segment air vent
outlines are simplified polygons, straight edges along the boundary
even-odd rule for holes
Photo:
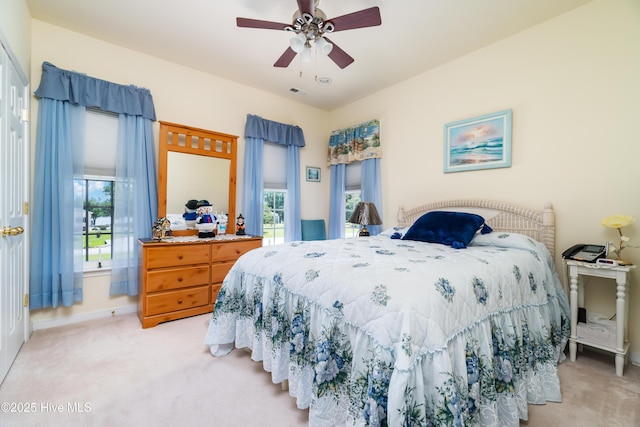
[[[295,93],[301,95],[306,95],[306,91],[305,93],[303,90],[296,88],[290,88],[289,91],[293,93]]]

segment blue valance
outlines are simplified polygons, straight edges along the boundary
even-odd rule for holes
[[[258,138],[268,142],[303,147],[305,146],[305,142],[302,129],[298,126],[288,125],[264,119],[255,115],[248,114],[245,129],[245,138]]]
[[[359,161],[376,158],[381,158],[380,129],[380,125],[379,120],[375,119],[347,128],[334,131],[330,134],[328,154],[328,165],[347,164],[355,161]]]
[[[74,105],[80,105],[86,107],[96,107],[106,111],[133,116],[140,116],[155,121],[156,117],[152,96],[149,90],[131,85],[122,85],[95,78],[79,73],[58,68],[48,62],[42,62],[42,75],[39,87],[34,94],[40,98],[47,98],[62,101],[66,101]]]

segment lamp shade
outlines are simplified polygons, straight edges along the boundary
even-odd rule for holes
[[[299,33],[290,39],[290,46],[293,51],[297,53],[301,53],[305,47],[307,40],[306,36],[302,33]]]
[[[318,53],[322,55],[327,55],[332,51],[333,45],[334,44],[329,43],[325,38],[321,37],[317,39],[316,38],[315,45]]]
[[[312,60],[312,52],[311,47],[307,47],[305,46],[302,51],[301,54],[301,58],[302,62],[306,63],[310,63]]]
[[[357,206],[349,220],[350,223],[364,225],[379,225],[383,223],[378,213],[374,203],[370,202],[359,202]]]
[[[357,206],[349,220],[350,223],[363,225],[358,236],[369,236],[370,234],[366,227],[368,225],[379,225],[383,223],[378,213],[374,203],[370,202],[359,202]]]

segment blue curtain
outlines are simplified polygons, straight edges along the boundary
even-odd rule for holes
[[[243,189],[243,209],[242,213],[245,220],[245,232],[250,235],[259,236],[263,236],[263,211],[264,207],[263,194],[263,169],[262,165],[264,141],[260,138],[246,137],[246,142],[244,158]]]
[[[259,116],[248,114],[245,128],[245,137],[250,137],[259,138],[265,141],[286,145],[293,145],[301,147],[305,147],[305,142],[303,132],[301,128],[297,126],[289,125],[269,120],[264,119]]]
[[[329,218],[329,229],[328,238],[333,239],[344,238],[344,227],[346,215],[345,200],[345,184],[346,164],[342,163],[340,164],[331,165],[330,209]]]
[[[135,187],[132,211],[125,209],[115,201],[115,212],[125,212],[122,217],[114,216],[114,223],[135,233],[129,237],[129,248],[136,238],[150,234],[152,222],[157,214],[157,188],[151,123],[156,117],[150,90],[129,85],[121,85],[94,78],[80,73],[60,69],[44,61],[40,84],[34,95],[40,98],[36,140],[36,160],[35,171],[30,272],[30,309],[61,305],[68,306],[82,300],[82,221],[74,219],[82,214],[82,201],[74,195],[74,177],[81,178],[83,174],[85,107],[93,107],[120,114],[119,145],[125,144],[128,149],[136,149],[135,155],[128,154],[127,167],[135,173],[116,185]],[[131,271],[137,271],[137,258],[135,267],[129,265],[127,279],[134,281],[120,288],[131,294],[137,293],[137,273],[132,276]],[[123,197],[132,188],[121,190]],[[153,208],[144,210],[143,205],[149,205]]]
[[[30,265],[30,292],[29,305],[31,310],[48,307],[68,306],[83,300],[82,285],[82,254],[83,210],[81,197],[75,197],[74,186],[74,177],[83,175],[85,107],[71,105],[69,102],[50,99],[41,99],[39,105],[39,118],[37,126],[34,180],[34,196],[31,213],[32,221],[32,235]]]
[[[300,147],[295,145],[289,145],[287,153],[287,194],[285,210],[285,242],[302,240],[301,223],[300,194],[300,180],[299,151]]]
[[[116,153],[116,176],[114,196],[114,227],[112,233],[113,245],[110,295],[123,294],[138,295],[138,239],[150,236],[153,223],[157,216],[157,191],[155,151],[152,127],[152,121],[143,117],[119,114],[118,143]]]
[[[48,62],[43,62],[41,80],[35,95],[40,98],[46,98],[69,102],[70,104],[88,107],[96,107],[106,111],[144,117],[154,121],[156,118],[152,96],[149,90],[131,85],[122,85],[98,79],[79,73],[58,68]]]
[[[361,200],[367,202],[373,202],[377,208],[380,218],[384,221],[382,209],[381,175],[380,168],[380,159],[378,158],[362,160],[361,183]],[[380,225],[372,225],[367,227],[371,235],[376,235],[380,233],[383,227]]]
[[[245,130],[246,147],[245,151],[243,193],[243,208],[245,220],[245,230],[247,234],[261,236],[263,232],[263,143],[267,141],[288,146],[287,163],[287,203],[285,207],[285,241],[301,240],[301,236],[299,148],[305,146],[304,136],[301,127],[288,125],[264,119],[255,115],[247,115]]]
[[[330,218],[329,225],[329,238],[344,238],[345,204],[345,164],[361,160],[361,200],[374,203],[382,220],[382,200],[380,162],[381,154],[380,125],[379,120],[375,119],[347,128],[333,131],[329,140],[329,153],[328,162],[331,166]],[[378,235],[382,230],[382,226],[375,226],[371,225],[367,227],[371,235]]]

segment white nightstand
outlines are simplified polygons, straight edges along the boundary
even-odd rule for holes
[[[615,354],[616,375],[622,376],[629,346],[628,337],[628,291],[627,287],[629,272],[637,266],[631,265],[610,267],[604,265],[568,260],[567,263],[570,279],[571,330],[569,348],[571,361],[576,361],[577,344],[583,344],[610,352]],[[577,328],[578,307],[584,307],[584,287],[581,276],[587,276],[614,279],[617,285],[616,302],[616,333],[615,346],[605,345],[583,337],[578,337]]]

